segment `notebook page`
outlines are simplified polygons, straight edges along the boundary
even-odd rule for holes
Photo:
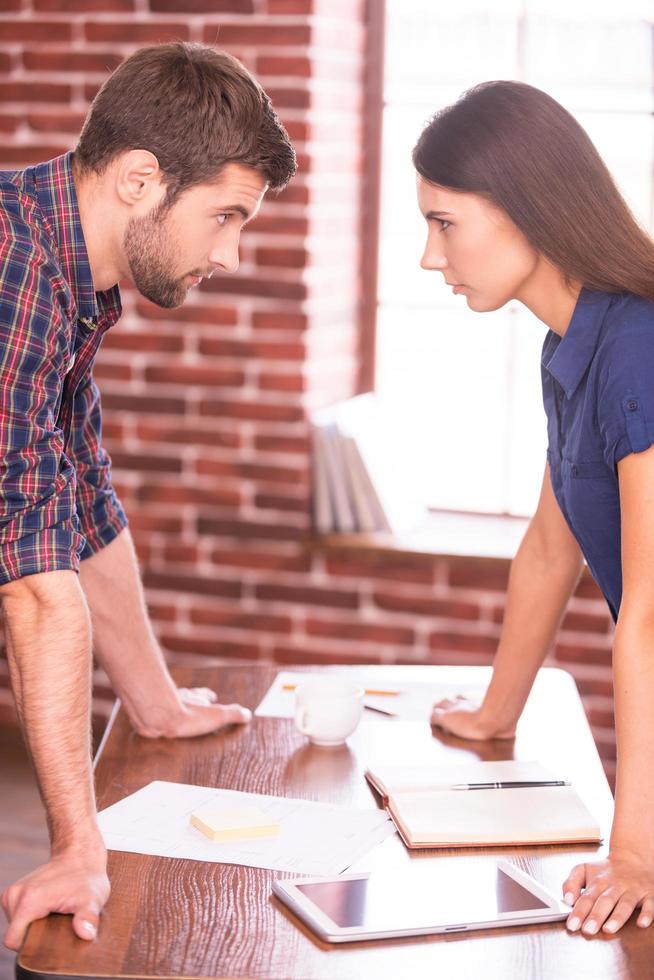
[[[572,787],[519,788],[517,789],[405,793],[393,796],[393,805],[412,844],[518,844],[555,842],[570,840],[599,840],[600,833],[598,824]]]

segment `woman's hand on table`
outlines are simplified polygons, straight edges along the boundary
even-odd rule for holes
[[[592,936],[599,932],[613,934],[623,926],[636,908],[641,908],[635,923],[643,929],[654,921],[654,857],[647,860],[635,851],[629,850],[613,849],[605,860],[577,865],[563,884],[564,900],[573,907],[565,925],[573,932],[580,930],[585,936]]]
[[[497,730],[492,721],[488,719],[479,704],[470,700],[462,695],[458,695],[454,698],[446,698],[434,704],[431,717],[431,725],[453,735],[466,739],[474,740],[497,739],[510,739],[515,737],[515,726],[502,730]]]
[[[51,913],[72,914],[72,930],[78,938],[90,941],[96,938],[100,914],[109,897],[110,885],[106,873],[106,853],[101,845],[95,857],[92,848],[78,848],[74,853],[66,852],[53,856],[47,863],[39,867],[7,888],[2,895],[1,903],[9,924],[4,939],[5,946],[12,950],[19,951],[30,923]]]

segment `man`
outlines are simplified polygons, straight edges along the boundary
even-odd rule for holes
[[[286,133],[261,87],[236,59],[203,46],[177,43],[138,50],[115,71],[95,98],[75,152],[21,172],[0,174],[0,587],[13,692],[46,809],[51,842],[51,860],[6,890],[1,900],[9,922],[5,945],[18,950],[30,922],[51,912],[71,913],[73,930],[80,939],[93,939],[109,892],[104,845],[98,830],[91,770],[89,733],[92,645],[137,733],[147,737],[195,736],[250,719],[250,711],[237,705],[220,705],[211,690],[178,690],[171,679],[149,624],[126,518],[110,483],[110,461],[102,449],[100,403],[91,368],[103,335],[120,318],[119,279],[130,279],[141,294],[162,307],[173,308],[184,302],[188,289],[216,270],[236,271],[240,230],[257,213],[267,188],[281,189],[295,172],[295,156]]]

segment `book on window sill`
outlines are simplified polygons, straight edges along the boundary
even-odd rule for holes
[[[528,845],[570,843],[597,843],[602,839],[599,825],[571,785],[470,790],[452,789],[453,785],[474,783],[557,780],[565,778],[551,772],[536,762],[505,760],[461,765],[423,766],[372,765],[366,772],[366,778],[382,796],[386,807],[407,847],[416,848]]]

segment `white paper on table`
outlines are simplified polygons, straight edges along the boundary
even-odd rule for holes
[[[481,699],[486,688],[477,684],[457,684],[456,689],[446,684],[427,684],[415,681],[382,681],[375,688],[383,690],[387,689],[400,691],[396,696],[365,694],[365,703],[394,712],[398,719],[429,722],[433,703],[446,697],[452,697],[458,693]],[[280,672],[254,712],[256,716],[267,717],[294,718],[295,713],[295,691],[284,689],[284,685],[299,685],[304,681],[316,679],[320,677],[339,678],[365,687],[371,684],[370,675],[357,676],[354,671],[339,674],[336,670],[328,673],[313,672],[309,673]]]
[[[341,873],[373,847],[395,833],[395,828],[386,811],[372,808],[359,809],[298,799],[284,798],[154,780],[145,787],[99,813],[98,820],[106,847],[112,850],[210,862],[235,864],[312,875],[328,876]],[[230,809],[253,805],[259,807],[273,823],[280,823],[280,834],[273,837],[224,842],[210,841],[190,823],[190,814],[199,808],[209,804]]]

